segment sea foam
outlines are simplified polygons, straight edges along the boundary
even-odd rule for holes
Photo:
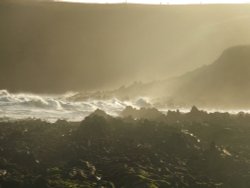
[[[71,99],[76,93],[69,92],[65,94],[59,95],[39,95],[27,93],[11,93],[6,90],[0,90],[0,119],[14,119],[14,120],[30,118],[41,119],[49,121],[55,121],[59,119],[64,119],[70,121],[79,121],[94,111],[98,108],[106,112],[111,115],[115,116],[119,114],[126,106],[132,106],[136,108],[140,108],[142,104],[147,103],[143,98],[135,99],[137,100],[128,101],[120,100],[116,98],[104,99],[96,99],[90,98],[79,101],[75,101]]]

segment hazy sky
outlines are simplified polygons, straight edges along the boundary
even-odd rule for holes
[[[225,49],[233,45],[250,44],[250,14],[250,5],[232,5],[172,6],[128,5],[124,4],[116,5],[101,5],[58,3],[30,3],[0,3],[0,89],[8,89],[12,91],[51,92],[61,92],[69,90],[93,89],[117,87],[123,84],[128,84],[136,80],[146,81],[162,79],[181,74],[205,64],[212,63],[221,53]]]
[[[221,3],[230,4],[249,3],[250,1],[248,0],[54,0],[57,1],[69,2],[82,3],[130,3],[149,4],[175,4],[173,5],[180,4],[201,4],[199,3],[206,4],[216,4]]]

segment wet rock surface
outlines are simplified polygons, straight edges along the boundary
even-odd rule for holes
[[[196,109],[188,113],[170,112],[166,115],[160,116],[159,120],[145,117],[133,119],[132,117],[115,118],[97,113],[91,115],[81,122],[77,123],[72,123],[65,121],[58,121],[54,123],[49,123],[38,120],[29,120],[14,122],[0,122],[0,188],[27,188],[31,187],[38,188],[57,188],[104,187],[110,188],[119,187],[129,188],[133,187],[146,188],[167,187],[176,188],[246,188],[250,187],[250,115],[244,114],[230,115],[226,113],[216,113],[210,114]]]

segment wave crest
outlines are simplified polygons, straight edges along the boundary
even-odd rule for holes
[[[70,92],[60,95],[38,95],[26,93],[11,93],[6,90],[0,90],[0,118],[20,119],[29,118],[38,118],[50,121],[55,121],[58,119],[63,119],[71,121],[77,121],[81,120],[92,112],[98,108],[105,111],[109,114],[115,116],[127,106],[132,106],[136,108],[143,107],[150,105],[147,98],[140,98],[135,100],[129,101],[123,101],[116,98],[111,98],[106,100],[94,99],[87,99],[80,101],[73,101],[69,99],[78,93]]]

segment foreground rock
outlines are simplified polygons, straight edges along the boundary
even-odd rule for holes
[[[168,188],[208,188],[212,187],[231,188],[250,188],[250,153],[249,146],[250,140],[249,136],[250,130],[249,124],[250,120],[249,115],[241,114],[233,116],[219,113],[209,114],[193,107],[192,112],[185,114],[178,112],[169,112],[167,116],[163,115],[158,119],[152,120],[141,118],[136,120],[131,118],[113,118],[98,110],[80,123],[69,123],[65,121],[59,121],[53,124],[35,120],[0,123],[0,188],[25,188],[32,187],[36,188],[101,187],[123,187],[128,188],[132,187],[151,188],[159,187]]]

